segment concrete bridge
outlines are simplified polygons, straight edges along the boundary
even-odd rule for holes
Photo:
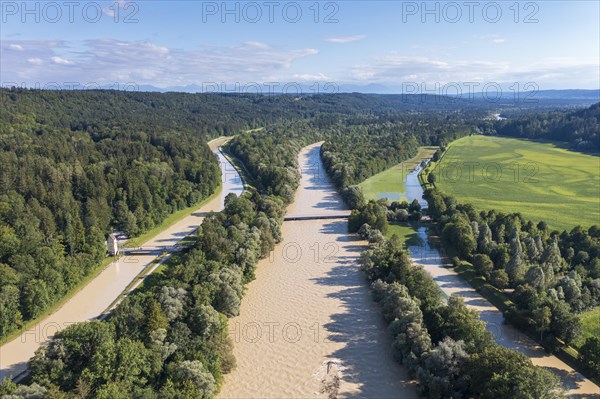
[[[124,247],[120,248],[120,252],[125,255],[131,256],[134,255],[159,255],[165,252],[173,252],[181,250],[183,248],[180,246],[157,246],[155,247],[132,247],[134,248]]]
[[[284,216],[284,221],[293,221],[316,220],[341,219],[345,219],[349,217],[352,212],[348,210],[346,211],[338,211],[325,213],[315,214],[289,214]]]

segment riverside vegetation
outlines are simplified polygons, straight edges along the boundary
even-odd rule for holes
[[[513,302],[504,310],[507,320],[521,329],[535,333],[548,351],[555,351],[562,346],[576,343],[583,330],[578,313],[600,305],[600,229],[596,224],[587,229],[577,226],[570,231],[550,231],[544,222],[534,223],[525,219],[518,213],[507,214],[494,211],[476,212],[472,205],[461,203],[435,189],[429,189],[424,193],[429,205],[428,212],[436,219],[445,245],[457,258],[454,263],[459,264],[461,259],[468,261],[472,270],[501,292],[507,288],[515,289],[505,293]],[[596,378],[600,377],[598,343],[598,337],[588,337],[580,348],[582,360],[589,373]]]
[[[517,213],[506,214],[489,211],[477,213],[471,204],[463,205],[431,188],[424,195],[429,204],[428,213],[437,221],[447,248],[473,263],[476,271],[499,289],[511,287],[516,288],[512,296],[516,304],[505,310],[507,319],[521,328],[534,333],[547,350],[554,351],[565,345],[576,343],[582,330],[578,312],[597,307],[600,303],[598,266],[600,261],[599,227],[594,225],[586,229],[578,225],[569,231],[552,231],[544,221],[535,225]],[[421,216],[418,203],[411,204],[395,202],[390,205],[386,200],[366,201],[359,187],[351,184],[361,180],[346,177],[344,157],[352,157],[354,148],[342,141],[323,149],[322,155],[329,174],[336,182],[348,205],[353,209],[349,226],[352,231],[357,231],[375,243],[385,242],[384,235],[388,229],[388,221],[418,220]],[[597,337],[590,336],[580,346],[579,365],[590,376],[599,378],[600,346]],[[378,301],[387,296],[381,292],[394,291],[395,297],[406,297],[398,286],[389,289],[377,283],[374,287]],[[401,353],[400,359],[419,376],[417,369],[422,366],[409,366],[426,350],[422,346],[410,357]],[[439,397],[435,387],[429,394],[426,387],[432,384],[421,371],[421,381],[426,393],[432,397]],[[600,128],[596,122],[586,133],[595,138]],[[561,395],[554,384],[548,383],[548,395]],[[434,155],[434,161],[439,161],[445,149],[444,143],[439,143],[443,148]],[[426,180],[432,185],[439,179],[431,172]],[[399,319],[392,315],[385,315],[387,304],[383,303],[384,315],[390,321]],[[417,330],[412,339],[419,342],[423,335]],[[379,267],[377,260],[370,262],[368,268]],[[399,335],[400,343],[406,345],[406,335]],[[410,285],[409,277],[405,277],[401,284]],[[399,332],[391,327],[392,335]],[[594,181],[587,180],[587,187]],[[538,386],[531,380],[531,387]],[[539,392],[531,395],[538,398]],[[555,131],[562,131],[555,125]],[[398,278],[390,278],[392,283]]]
[[[251,280],[257,259],[266,254],[281,237],[279,229],[285,209],[298,185],[296,155],[303,144],[325,138],[322,156],[327,169],[353,211],[351,224],[356,230],[366,222],[385,231],[388,216],[420,218],[420,210],[413,204],[396,204],[394,212],[377,202],[366,202],[354,184],[414,155],[419,145],[443,146],[465,135],[481,131],[480,123],[491,107],[482,101],[459,111],[465,104],[402,101],[399,96],[342,95],[268,97],[252,95],[190,95],[177,93],[57,92],[1,89],[3,108],[0,118],[3,146],[3,166],[16,158],[33,159],[24,174],[15,168],[3,181],[2,201],[13,191],[24,198],[21,203],[25,213],[20,228],[40,246],[16,245],[11,216],[17,215],[19,201],[8,202],[2,214],[2,251],[3,275],[12,279],[1,281],[0,313],[10,325],[19,326],[16,310],[25,311],[27,298],[14,295],[31,279],[21,271],[29,270],[34,274],[53,269],[36,265],[70,265],[82,276],[90,268],[77,263],[81,241],[90,246],[91,265],[103,256],[104,234],[117,226],[134,235],[152,227],[168,214],[208,195],[219,184],[216,160],[204,143],[208,137],[264,127],[265,131],[241,134],[230,143],[229,151],[244,164],[257,188],[239,198],[228,197],[224,211],[206,218],[192,247],[155,278],[152,285],[128,297],[108,319],[71,326],[57,335],[48,346],[41,347],[30,364],[32,385],[18,385],[5,381],[0,387],[0,394],[26,396],[112,398],[145,397],[213,397],[225,373],[234,365],[227,336],[227,317],[237,314],[244,283]],[[554,380],[516,358],[506,368],[543,382],[554,392]],[[45,254],[62,253],[65,261],[24,263],[25,267],[14,269],[11,262],[29,257],[33,248],[43,248]],[[97,221],[86,212],[89,197],[107,187],[109,195],[99,198],[107,204]],[[54,216],[60,217],[50,245],[34,234],[42,219],[51,227]],[[106,158],[115,163],[115,178],[103,184],[101,171]],[[45,180],[49,187],[34,183],[35,170],[57,170]],[[49,274],[47,285],[60,298],[61,283]],[[46,158],[59,165],[76,165],[65,168],[42,162]],[[156,173],[166,187],[153,185]],[[91,178],[80,178],[79,164]],[[478,333],[473,332],[473,340],[487,339]],[[444,337],[432,326],[432,337]],[[98,222],[98,232],[85,230]],[[485,355],[467,348],[469,356]],[[65,140],[72,144],[65,148],[57,144]],[[479,357],[494,365],[494,358]],[[488,377],[482,376],[477,380],[484,384]],[[458,342],[458,335],[445,334]],[[129,210],[117,205],[122,200]]]
[[[477,311],[468,309],[461,298],[452,295],[444,304],[442,293],[431,276],[420,267],[413,266],[399,239],[394,236],[390,240],[383,238],[382,234],[366,225],[361,228],[360,234],[370,242],[369,249],[362,255],[362,266],[372,284],[375,300],[379,303],[393,339],[393,350],[395,355],[418,380],[421,393],[428,398],[468,397],[499,398],[513,397],[520,398],[565,398],[558,378],[545,369],[533,365],[524,354],[497,345],[491,333],[485,329],[485,323],[480,321]]]
[[[205,219],[191,248],[155,278],[149,289],[141,290],[126,298],[106,320],[73,325],[58,333],[48,345],[40,348],[30,363],[32,385],[20,387],[6,381],[0,387],[0,394],[29,395],[43,395],[54,398],[71,397],[115,398],[143,397],[148,398],[214,397],[223,375],[234,367],[235,361],[231,353],[231,343],[227,335],[227,318],[238,314],[244,283],[252,280],[258,259],[267,255],[281,238],[280,228],[288,199],[285,195],[275,195],[276,187],[273,181],[262,186],[262,193],[254,190],[239,197],[229,194],[224,210]],[[263,181],[264,174],[281,176],[281,183],[293,193],[300,179],[296,168],[296,155],[301,146],[282,140],[278,146],[267,133],[248,141],[249,135],[233,139],[231,151],[243,161],[248,161],[244,154],[258,154],[265,163],[260,165],[246,164],[255,181]]]

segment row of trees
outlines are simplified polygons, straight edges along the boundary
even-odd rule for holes
[[[253,183],[257,185],[258,189],[267,194],[284,197],[287,202],[291,202],[300,180],[297,161],[297,154],[302,146],[316,139],[317,134],[308,132],[315,130],[307,121],[300,121],[273,126],[266,131],[239,134],[228,146],[228,151],[236,158],[240,160],[253,177]]]
[[[477,312],[468,308],[460,297],[452,296],[445,302],[441,292],[432,277],[420,267],[413,266],[406,252],[402,250],[400,240],[395,236],[388,240],[377,230],[365,225],[360,228],[362,236],[370,241],[369,249],[362,254],[362,266],[372,284],[375,300],[380,304],[384,318],[388,322],[393,341],[394,354],[418,381],[421,392],[426,398],[460,398],[473,397],[496,398],[514,397],[519,398],[563,398],[564,394],[557,377],[548,371],[533,365],[525,355],[497,345],[491,333],[486,331],[484,322],[480,321]]]
[[[281,239],[280,228],[289,199],[284,195],[272,195],[282,184],[296,188],[297,174],[284,174],[281,181],[267,183],[263,175],[278,169],[288,170],[295,166],[299,145],[287,148],[288,143],[274,144],[269,134],[257,135],[249,142],[249,134],[234,139],[230,148],[245,149],[266,159],[279,156],[280,163],[267,170],[249,165],[248,170],[253,180],[266,182],[261,191],[252,190],[239,197],[228,194],[223,212],[209,215],[200,227],[195,242],[187,252],[168,265],[164,272],[154,277],[152,283],[124,300],[106,320],[74,325],[57,334],[48,346],[40,347],[30,364],[33,386],[19,387],[6,382],[0,389],[0,393],[12,394],[35,389],[61,397],[116,398],[144,397],[149,398],[211,398],[216,393],[224,375],[236,365],[227,331],[227,318],[238,315],[244,284],[254,278],[254,270],[259,259],[266,256]]]
[[[516,305],[506,313],[507,319],[524,330],[535,332],[540,336],[541,343],[549,350],[555,350],[560,343],[572,344],[581,332],[581,324],[577,314],[587,309],[600,305],[600,228],[594,225],[587,230],[578,225],[569,232],[549,231],[544,221],[536,224],[522,218],[520,214],[507,214],[490,211],[477,213],[470,204],[461,204],[433,188],[425,191],[430,213],[437,221],[444,242],[449,250],[460,258],[472,263],[474,271],[500,290],[513,289],[505,292]],[[589,349],[595,345],[586,345]]]

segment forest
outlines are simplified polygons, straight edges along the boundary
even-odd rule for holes
[[[246,163],[252,180],[264,182],[260,190],[251,189],[240,197],[231,194],[227,196],[224,211],[207,216],[199,230],[193,245],[175,262],[155,277],[153,283],[128,297],[106,320],[73,325],[57,334],[50,344],[39,349],[30,364],[32,385],[19,387],[7,381],[0,387],[0,394],[20,395],[31,392],[55,398],[83,397],[112,399],[137,397],[152,398],[213,398],[225,375],[235,366],[226,318],[238,315],[244,284],[253,279],[255,266],[259,259],[265,257],[282,238],[280,228],[289,198],[287,188],[293,193],[298,184],[297,159],[300,143],[284,139],[280,132],[247,133],[233,139],[230,146],[232,153],[247,162],[246,154],[257,155],[265,164]],[[270,181],[263,176],[280,176],[280,181]]]
[[[507,320],[521,329],[533,333],[547,350],[552,352],[564,345],[570,345],[577,339],[582,330],[578,314],[586,310],[600,305],[600,228],[596,225],[586,228],[578,226],[569,231],[550,231],[543,221],[536,224],[523,218],[519,213],[508,214],[500,213],[493,210],[476,212],[470,204],[461,204],[452,198],[441,193],[433,187],[424,192],[429,205],[428,213],[439,223],[437,227],[449,253],[457,255],[453,264],[459,264],[461,260],[468,261],[476,273],[510,298],[513,304],[504,312]],[[598,358],[598,338],[591,337],[582,347],[584,360],[590,373],[598,378],[600,374]]]
[[[408,265],[397,243],[381,240],[389,220],[418,220],[422,213],[418,204],[366,202],[356,183],[414,155],[418,145],[444,146],[458,138],[483,131],[479,122],[498,106],[484,102],[438,102],[431,98],[350,94],[307,96],[273,96],[95,91],[77,92],[0,89],[0,162],[0,337],[5,336],[55,303],[105,259],[104,238],[116,228],[133,237],[157,225],[172,212],[197,203],[217,189],[220,180],[217,160],[205,143],[212,137],[235,134],[226,151],[245,166],[254,187],[240,198],[228,196],[224,210],[205,219],[192,246],[150,284],[125,300],[106,320],[74,325],[58,333],[48,346],[41,347],[30,364],[32,386],[17,386],[8,381],[0,386],[0,395],[111,398],[143,397],[148,398],[212,397],[235,362],[227,335],[227,318],[238,314],[244,285],[253,279],[257,260],[267,255],[282,238],[280,229],[286,205],[291,202],[299,181],[296,156],[303,145],[326,139],[321,155],[330,176],[353,211],[349,226],[374,241],[364,266],[394,334],[398,356],[419,379],[430,398],[449,388],[462,394],[481,390],[503,396],[507,385],[536,395],[551,392],[558,382],[515,353],[493,345],[480,322],[457,298],[442,306],[439,291],[425,273]],[[522,284],[513,317],[532,321],[541,334],[569,342],[572,326],[576,332],[576,313],[598,303],[598,228],[558,234],[516,218],[470,214],[463,206],[438,196],[439,219],[448,218],[448,238],[470,233],[475,241],[473,222],[493,230],[487,252],[468,246],[460,256],[472,262],[486,254],[493,264],[490,276],[506,274],[506,287]],[[509,264],[513,247],[521,246],[518,267],[495,264],[497,256]],[[507,378],[492,387],[487,373],[502,366]],[[537,249],[536,257],[528,256],[529,245]],[[543,304],[541,312],[524,305]],[[495,229],[505,224],[501,240]],[[527,375],[526,381],[513,380],[516,375]],[[469,385],[460,377],[464,373],[470,377]]]
[[[0,88],[0,127],[2,131],[18,120],[17,116],[29,115],[41,124],[77,131],[100,132],[106,134],[110,131],[116,132],[163,131],[175,130],[179,132],[212,138],[224,135],[232,135],[247,130],[298,120],[315,120],[321,127],[337,123],[340,115],[347,117],[365,115],[392,118],[405,113],[429,111],[450,112],[460,110],[470,113],[477,113],[492,109],[496,106],[482,100],[470,102],[445,101],[433,96],[372,95],[359,93],[339,94],[270,96],[253,94],[214,94],[163,93],[103,90],[39,90],[16,88]]]
[[[493,134],[522,138],[533,139],[555,140],[568,143],[571,148],[578,151],[596,153],[600,153],[600,102],[587,108],[574,110],[557,110],[545,112],[528,112],[502,121],[498,121],[493,130]]]
[[[72,112],[81,116],[94,115],[101,121],[102,115],[97,106],[101,102],[89,94],[84,102],[78,103],[74,97],[70,99],[77,108],[61,110],[57,107],[68,106],[57,98],[49,102],[50,106],[42,106],[44,99],[1,91],[3,109],[0,118],[0,265],[0,338],[20,327],[22,323],[39,315],[73,288],[106,258],[105,237],[114,230],[121,230],[131,237],[151,229],[173,212],[197,203],[214,192],[219,185],[220,175],[217,159],[206,144],[206,137],[178,131],[175,126],[155,126],[148,119],[143,129],[135,130],[130,128],[147,114],[122,114],[128,122],[116,121],[120,127],[98,126],[94,124],[69,124],[63,113]],[[36,98],[38,108],[30,101]]]

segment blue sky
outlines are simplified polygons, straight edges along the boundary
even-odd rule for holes
[[[600,88],[600,6],[598,1],[472,1],[442,2],[382,1],[259,1],[255,2],[151,1],[40,2],[1,1],[1,83],[32,87],[113,85],[117,88],[150,85],[162,88],[197,85],[213,92],[217,86],[230,90],[254,83],[267,90],[294,84],[326,92],[325,85],[332,84],[343,89],[390,92],[406,91],[407,87],[434,90],[437,86],[448,87],[493,84],[521,89],[531,81],[538,89]]]

